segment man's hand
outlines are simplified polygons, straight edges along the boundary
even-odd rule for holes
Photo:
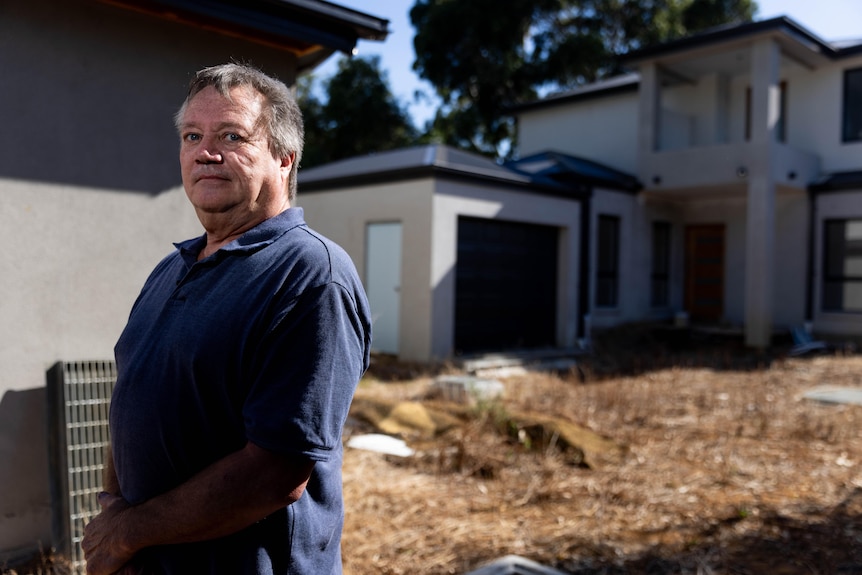
[[[88,575],[108,575],[127,572],[123,567],[129,562],[134,555],[134,551],[126,549],[122,544],[121,535],[126,529],[123,524],[123,516],[130,506],[122,497],[103,492],[97,497],[102,511],[85,526],[83,539],[81,544],[85,556]]]
[[[284,456],[261,448],[248,441],[245,447],[215,462],[185,482],[162,494],[132,506],[119,494],[101,493],[98,500],[103,510],[85,527],[82,545],[87,563],[87,575],[126,575],[131,571],[125,567],[138,551],[155,546],[212,540],[236,533],[277,510],[293,503],[301,497],[312,473],[314,462],[302,456]]]

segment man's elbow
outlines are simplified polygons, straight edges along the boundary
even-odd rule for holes
[[[263,475],[267,477],[270,485],[269,491],[277,495],[279,506],[291,505],[300,499],[304,493],[311,476],[315,463],[311,460],[301,456],[287,456],[275,453],[249,442],[246,448],[247,452],[255,459],[256,463],[255,467],[264,471]]]
[[[305,491],[307,484],[307,480],[300,485],[294,487],[284,498],[283,502],[284,506],[288,506],[298,501],[302,496]]]

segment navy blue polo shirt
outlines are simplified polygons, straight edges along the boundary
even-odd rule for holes
[[[263,448],[287,455],[300,455],[316,462],[304,495],[296,503],[229,537],[202,543],[149,548],[138,557],[147,573],[263,574],[268,573],[328,574],[341,572],[340,539],[343,522],[341,434],[355,388],[368,363],[371,331],[368,303],[353,264],[342,248],[306,227],[301,208],[292,208],[260,224],[204,260],[196,261],[206,237],[176,244],[177,250],[159,263],[146,282],[115,349],[118,377],[110,412],[111,437],[116,470],[124,498],[135,505],[179,485],[210,464],[244,447],[248,440]]]

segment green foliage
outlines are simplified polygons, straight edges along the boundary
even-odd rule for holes
[[[414,70],[434,86],[443,103],[434,120],[429,133],[434,138],[445,143],[492,156],[506,155],[512,151],[508,146],[515,136],[514,122],[504,114],[507,107],[520,102],[529,101],[550,90],[569,88],[620,73],[617,56],[629,51],[687,35],[718,24],[751,20],[757,7],[753,0],[507,0],[417,0],[409,14],[416,33]]]
[[[379,57],[364,58],[342,58],[337,71],[332,77],[323,81],[323,88],[328,96],[323,102],[314,95],[315,77],[300,78],[297,89],[297,97],[305,119],[306,139],[302,167],[310,167],[349,157],[408,146],[417,142],[418,134],[408,115],[391,92],[384,74],[381,70]]]
[[[741,2],[737,0],[697,0],[690,3],[683,13],[683,24],[686,30],[695,31],[709,28],[725,24],[752,21],[756,8],[756,4],[752,2]]]
[[[618,56],[628,51],[685,36],[716,25],[750,21],[757,9],[754,0],[506,0],[416,0],[410,15],[414,27],[415,71],[433,85],[443,103],[421,136],[406,111],[392,94],[378,58],[342,58],[337,72],[321,84],[326,97],[321,100],[314,93],[316,79],[312,76],[299,79],[298,96],[306,121],[306,143],[302,167],[311,167],[340,159],[422,143],[437,142],[494,157],[510,157],[517,127],[505,111],[513,104],[533,100],[551,91],[571,88],[621,73]]]

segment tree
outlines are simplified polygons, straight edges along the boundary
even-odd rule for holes
[[[332,77],[323,81],[326,100],[322,101],[314,95],[315,78],[310,76],[299,80],[297,97],[305,119],[306,140],[302,163],[302,167],[311,167],[340,159],[407,146],[416,143],[418,134],[408,115],[391,92],[384,74],[381,70],[379,56],[364,58],[342,58],[337,71]]]
[[[443,103],[433,122],[430,134],[448,144],[493,156],[506,155],[512,151],[506,146],[514,136],[513,121],[505,116],[505,109],[515,103],[532,100],[549,90],[572,87],[620,73],[618,56],[630,50],[681,37],[720,23],[750,21],[756,9],[754,0],[509,0],[503,3],[498,0],[417,0],[410,12],[411,22],[416,30],[414,70],[434,86]]]

